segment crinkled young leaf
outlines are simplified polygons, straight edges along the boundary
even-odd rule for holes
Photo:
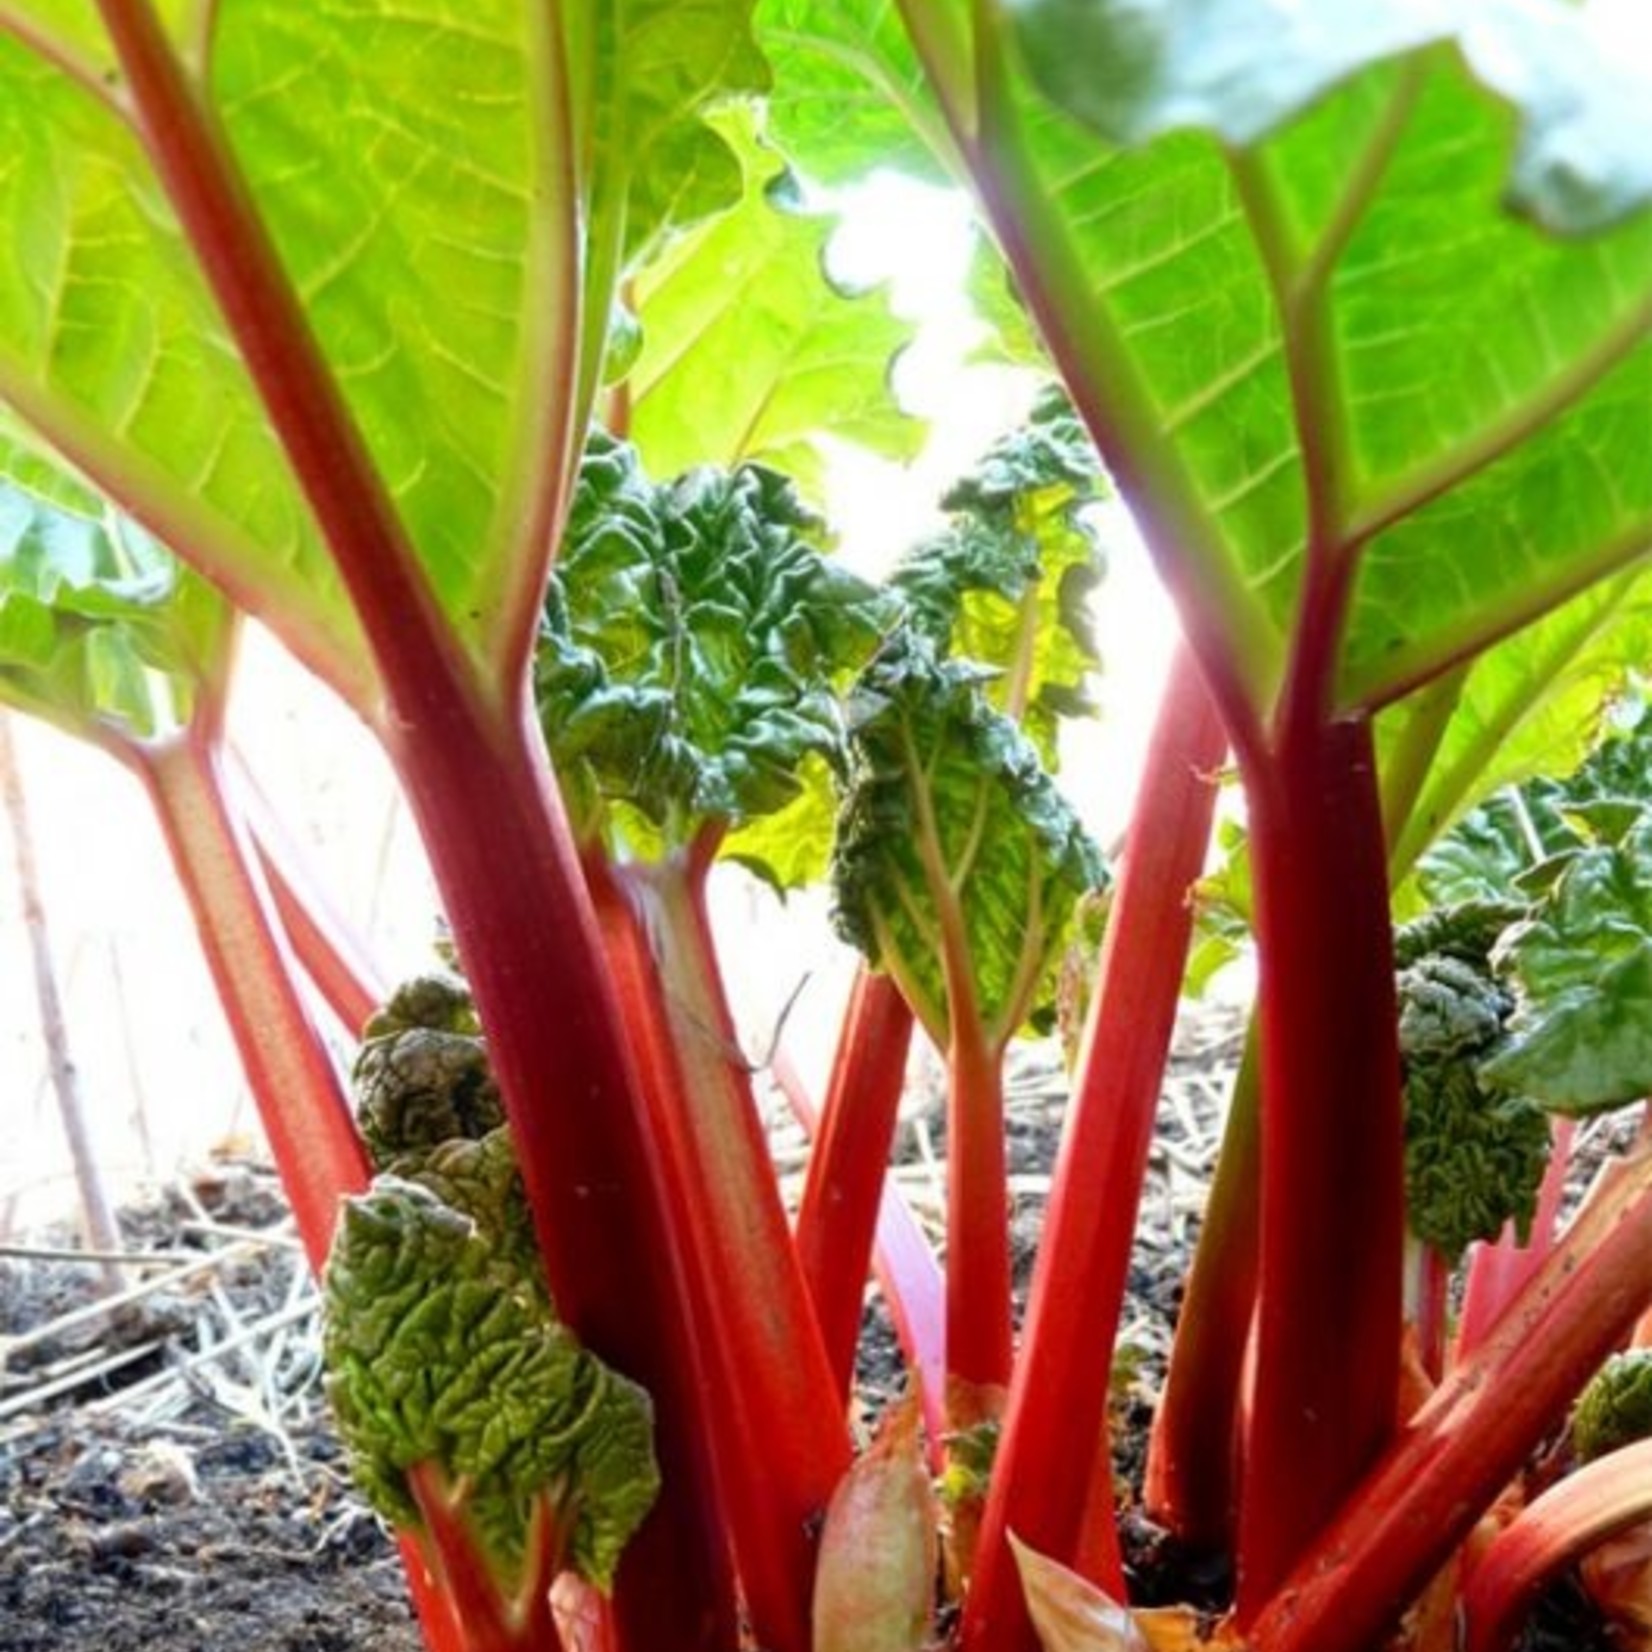
[[[632,279],[629,290],[642,326],[641,351],[628,375],[629,435],[653,474],[672,475],[696,465],[762,461],[792,476],[814,501],[822,500],[821,436],[850,441],[892,458],[911,458],[921,443],[925,426],[898,406],[888,385],[892,361],[910,339],[911,327],[891,315],[880,292],[850,293],[833,284],[824,261],[835,220],[804,206],[778,157],[758,144],[748,112],[732,111],[713,124],[740,157],[746,192],[735,207],[671,243]]]
[[[1047,763],[1054,766],[1057,719],[1093,710],[1089,683],[1099,663],[1086,604],[1102,574],[1098,548],[1080,513],[1103,495],[1105,485],[1092,443],[1064,396],[1051,392],[1040,401],[1031,419],[991,448],[971,475],[958,482],[941,500],[951,519],[946,528],[910,552],[891,581],[907,602],[913,623],[942,653],[990,665],[1001,674],[984,689],[993,705],[1019,720]]]
[[[22,450],[10,450],[11,468],[30,483],[0,484],[0,698],[80,736],[138,743],[173,732],[189,722],[202,695],[221,696],[230,658],[235,618],[224,599],[145,534],[59,471],[30,465]]]
[[[800,795],[807,758],[837,759],[843,735],[835,688],[865,655],[888,615],[887,599],[821,554],[816,544],[817,523],[782,476],[759,466],[693,471],[673,483],[654,484],[641,474],[634,449],[598,434],[589,446],[563,552],[551,582],[536,667],[536,695],[549,747],[575,818],[586,832],[618,829],[637,847],[684,847],[703,826],[735,824],[782,809]]]
[[[513,1265],[525,1289],[545,1293],[531,1212],[472,999],[462,978],[433,972],[404,982],[367,1022],[352,1074],[356,1120],[376,1171],[422,1185],[450,1208],[470,1218],[501,1260]]]
[[[1502,1091],[1481,1079],[1480,1065],[1499,1045],[1514,1002],[1489,973],[1488,954],[1507,917],[1506,909],[1476,908],[1431,915],[1402,937],[1396,954],[1408,960],[1398,973],[1399,1037],[1404,1073],[1406,1203],[1409,1230],[1448,1258],[1456,1259],[1472,1241],[1493,1239],[1510,1220],[1524,1237],[1534,1216],[1549,1149],[1548,1118],[1532,1101]]]
[[[1579,1458],[1587,1463],[1641,1439],[1652,1439],[1652,1348],[1636,1348],[1613,1354],[1580,1398],[1572,1419],[1572,1442]]]
[[[1574,854],[1564,865],[1528,921],[1506,938],[1498,962],[1517,985],[1519,1004],[1507,1045],[1482,1068],[1489,1081],[1531,1096],[1554,1112],[1585,1114],[1634,1101],[1652,1090],[1652,815],[1643,815],[1639,824],[1615,843],[1596,843]]]
[[[422,1156],[449,1139],[475,1140],[504,1124],[503,1102],[491,1075],[483,1042],[478,1036],[416,1025],[365,1039],[353,1072],[359,1128],[378,1168],[404,1164],[410,1155]]]
[[[940,660],[925,639],[909,633],[890,640],[858,681],[850,697],[851,767],[833,865],[836,922],[842,934],[896,980],[933,1037],[945,1045],[949,1023],[947,914],[957,912],[962,950],[953,962],[965,975],[989,1040],[1011,1037],[1036,1009],[1048,1007],[1049,979],[1078,899],[1103,881],[1101,858],[1045,770],[1032,743],[982,693],[985,669],[966,661]]]
[[[605,1588],[626,1543],[658,1491],[649,1398],[581,1348],[474,1221],[422,1186],[386,1177],[366,1195],[347,1201],[325,1276],[328,1391],[358,1479],[380,1513],[404,1528],[421,1522],[406,1476],[416,1465],[435,1464],[460,1497],[459,1511],[505,1595],[513,1593],[533,1562],[525,1550],[536,1505],[545,1507],[564,1546],[563,1563]]]

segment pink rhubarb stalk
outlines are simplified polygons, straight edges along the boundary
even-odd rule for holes
[[[1150,757],[1107,930],[1080,1061],[1075,1099],[1059,1157],[1032,1289],[1025,1331],[984,1516],[963,1629],[964,1652],[1033,1652],[1036,1644],[1007,1534],[1063,1564],[1079,1558],[1094,1484],[1098,1454],[1107,1456],[1106,1410],[1112,1354],[1134,1226],[1191,933],[1191,887],[1202,871],[1226,740],[1192,655],[1185,647],[1174,664],[1149,749]],[[1090,1524],[1092,1580],[1123,1599],[1123,1574],[1111,1521],[1103,1517]]]
[[[312,1267],[318,1274],[330,1247],[341,1198],[366,1190],[370,1169],[339,1076],[296,988],[296,970],[280,931],[249,840],[226,802],[215,743],[197,727],[163,745],[130,748],[126,759],[145,785],[192,912],[212,976]]]
[[[335,1068],[298,991],[291,960],[242,820],[228,802],[216,733],[218,706],[204,703],[192,728],[169,742],[149,747],[110,739],[103,744],[144,783],[189,905],[201,945],[313,1271],[319,1272],[329,1249],[340,1199],[365,1189],[370,1169]],[[414,1601],[430,1652],[470,1652],[449,1602],[436,1589],[417,1543],[404,1535],[400,1544]]]
[[[945,1432],[945,1280],[935,1249],[899,1189],[880,1166],[881,1183],[871,1266],[909,1370],[918,1382],[931,1468],[938,1473],[945,1462],[942,1443]],[[780,1049],[773,1059],[771,1075],[795,1118],[812,1140],[820,1126],[820,1114],[785,1051]]]
[[[810,1159],[795,1230],[797,1252],[841,1397],[847,1402],[860,1332],[862,1304],[904,1082],[914,1016],[892,980],[862,967],[854,982]]]
[[[236,764],[235,792],[248,825],[285,933],[307,976],[351,1037],[358,1037],[367,1019],[389,996],[390,982],[357,935],[320,886],[304,852],[245,765]]]

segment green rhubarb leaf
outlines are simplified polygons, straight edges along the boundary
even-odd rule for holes
[[[309,664],[336,683],[365,695],[370,677],[357,632],[244,374],[224,343],[223,326],[144,157],[124,105],[103,77],[101,40],[88,44],[89,7],[36,7],[48,40],[66,53],[49,59],[0,27],[0,215],[7,279],[0,281],[0,400],[6,407],[0,476],[33,486],[58,450],[112,492],[172,549],[219,576],[254,608],[280,610],[283,634]],[[25,424],[36,436],[30,445],[15,439]],[[96,70],[87,73],[86,50],[98,53]]]
[[[1105,876],[1098,854],[1040,762],[1036,748],[981,692],[990,672],[968,661],[939,659],[923,637],[905,633],[889,640],[857,683],[849,701],[852,763],[833,862],[836,921],[844,936],[895,978],[932,1037],[945,1046],[953,1012],[967,993],[989,1041],[1006,1042],[1034,1013],[1051,1009],[1052,973],[1076,905]]]
[[[761,466],[693,471],[672,483],[655,484],[642,475],[634,449],[598,433],[587,450],[565,544],[550,586],[536,668],[536,694],[552,757],[581,831],[616,833],[643,853],[685,847],[707,826],[717,830],[782,810],[804,792],[810,757],[837,760],[843,739],[836,689],[866,654],[889,616],[887,599],[820,553],[817,523],[782,476]]]
[[[1582,1115],[1634,1101],[1652,1090],[1652,815],[1643,814],[1635,827],[1617,841],[1591,844],[1566,860],[1530,919],[1504,941],[1500,962],[1516,986],[1519,1002],[1507,1045],[1481,1069],[1490,1082],[1534,1097],[1550,1110]]]
[[[610,219],[622,224],[623,266],[632,268],[669,233],[681,231],[738,202],[744,191],[742,158],[726,133],[704,117],[727,100],[763,93],[770,83],[768,68],[751,33],[752,0],[615,0],[589,12],[589,57],[576,58],[590,79],[575,90],[586,99],[593,154],[592,240],[600,245],[608,236]]]
[[[903,8],[892,0],[846,0],[824,5],[818,0],[758,0],[755,12],[761,43],[775,70],[775,85],[769,100],[770,126],[785,149],[804,158],[809,176],[829,184],[855,183],[876,165],[939,181],[946,177],[942,157],[948,149],[944,119],[902,22]],[[924,9],[937,19],[960,11],[955,0],[932,0]]]
[[[1515,0],[1344,0],[1304,10],[1284,0],[1175,0],[1153,7],[1122,0],[1012,0],[1030,62],[1041,83],[1058,102],[1116,143],[1141,143],[1172,130],[1205,127],[1238,146],[1251,144],[1371,64],[1443,42],[1454,43],[1479,81],[1520,109],[1523,124],[1512,198],[1552,228],[1576,231],[1612,222],[1652,199],[1652,150],[1621,80],[1601,76],[1602,58],[1585,25],[1561,8]]]
[[[1652,450],[1644,438],[1652,397],[1652,221],[1643,210],[1652,158],[1644,121],[1620,116],[1646,102],[1632,62],[1596,48],[1583,12],[1557,2],[1434,7],[1413,0],[1308,8],[1241,0],[1211,6],[1027,0],[997,29],[990,8],[975,8],[972,50],[957,49],[955,8],[902,7],[934,82],[970,131],[989,131],[979,179],[1079,405],[1096,408],[1108,459],[1129,469],[1133,504],[1222,664],[1263,713],[1278,694],[1299,622],[1311,500],[1325,556],[1357,563],[1333,691],[1344,708],[1383,706],[1636,558],[1652,543]],[[834,40],[839,70],[858,69],[863,94],[903,108],[899,50],[845,22]],[[1561,237],[1506,209],[1512,199],[1569,234]],[[932,136],[925,107],[915,108],[909,129]],[[807,171],[807,132],[788,137]]]
[[[835,220],[804,205],[779,159],[757,144],[749,112],[733,111],[715,124],[744,168],[744,195],[735,208],[676,240],[632,279],[630,293],[643,327],[641,352],[628,377],[630,416],[627,432],[653,473],[669,476],[696,465],[761,461],[792,476],[815,502],[822,498],[822,435],[847,440],[895,459],[915,456],[924,426],[899,408],[888,387],[891,363],[912,330],[890,314],[880,294],[843,292],[830,278],[825,259]]]
[[[1619,659],[1607,680],[1592,684],[1586,672],[1580,684],[1561,693],[1562,709],[1574,709],[1579,728],[1561,730],[1546,746],[1558,759],[1547,771],[1505,787],[1469,813],[1431,847],[1417,867],[1417,883],[1431,901],[1442,903],[1467,899],[1506,899],[1516,890],[1530,896],[1551,883],[1565,862],[1591,841],[1614,841],[1633,827],[1652,796],[1652,720],[1643,704],[1628,693],[1626,660]],[[1595,736],[1594,748],[1580,761],[1577,744],[1583,736]],[[1643,624],[1631,624],[1622,643],[1644,636]]]
[[[606,1589],[625,1543],[651,1505],[658,1488],[648,1396],[582,1349],[476,1222],[423,1186],[386,1176],[368,1194],[347,1201],[325,1275],[327,1389],[357,1477],[375,1507],[395,1524],[416,1529],[422,1524],[408,1473],[421,1465],[435,1468],[452,1492],[455,1509],[507,1599],[542,1565],[529,1545],[547,1517],[556,1570],[566,1566]]]
[[[25,452],[9,448],[0,432],[0,462],[22,480],[0,485],[0,698],[80,737],[119,747],[163,738],[187,725],[203,702],[221,704],[233,640],[233,615],[222,597],[158,546],[144,531],[50,465],[31,466]]]
[[[500,0],[469,4],[360,0],[301,6],[258,0],[218,8],[167,0],[184,69],[211,107],[364,445],[448,622],[485,671],[515,646],[538,594],[563,478],[553,455],[582,389],[574,283],[587,271],[591,314],[606,317],[610,289],[642,244],[739,198],[739,160],[699,117],[726,95],[760,90],[768,77],[739,0],[648,0],[550,13]],[[379,707],[371,662],[329,557],[148,160],[92,6],[31,0],[0,33],[0,240],[11,276],[0,286],[0,400],[186,560],[208,572],[365,712]]]
[[[941,653],[974,660],[1000,673],[984,690],[993,705],[1021,722],[1047,765],[1054,767],[1058,719],[1094,710],[1089,683],[1099,665],[1087,605],[1103,574],[1098,549],[1081,511],[1102,496],[1104,485],[1092,444],[1063,396],[1047,394],[1028,423],[1007,436],[984,457],[974,474],[957,483],[941,501],[950,516],[949,526],[908,554],[891,582],[906,600],[912,621]]]
[[[1414,760],[1424,766],[1414,799],[1391,823],[1391,872],[1399,881],[1423,863],[1420,875],[1432,902],[1470,898],[1468,884],[1446,886],[1447,863],[1459,861],[1462,877],[1475,878],[1467,843],[1451,829],[1459,823],[1470,836],[1482,837],[1485,825],[1469,826],[1472,811],[1502,788],[1573,772],[1602,733],[1603,709],[1625,693],[1632,673],[1652,655],[1652,575],[1638,569],[1600,583],[1478,657],[1440,706],[1432,689],[1401,702],[1378,720],[1378,736],[1384,772],[1391,783]],[[1493,881],[1481,890],[1507,889],[1509,878],[1532,864],[1532,838],[1511,818],[1488,828],[1504,846],[1501,868],[1485,868]],[[1538,841],[1549,850],[1560,846],[1559,822],[1547,820],[1540,789],[1527,795]]]
[[[533,568],[536,548],[518,543],[546,469],[539,375],[571,369],[553,323],[566,250],[553,223],[536,219],[535,203],[565,199],[546,25],[528,9],[499,0],[408,8],[397,0],[294,6],[275,0],[243,0],[222,10],[214,35],[210,82],[213,101],[377,471],[388,487],[440,603],[458,633],[480,654],[509,622],[508,608],[524,563]]]
[[[78,76],[113,87],[120,82],[119,64],[93,0],[8,0],[3,28],[34,37],[48,44],[53,55]],[[153,8],[164,29],[185,55],[198,56],[208,24],[196,0],[154,0]]]

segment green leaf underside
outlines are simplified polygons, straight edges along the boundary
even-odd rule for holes
[[[1047,1008],[1051,971],[1077,900],[1104,878],[1099,856],[1038,760],[1037,751],[1009,720],[990,708],[980,690],[984,669],[967,661],[939,661],[923,639],[904,635],[888,643],[850,695],[851,769],[833,866],[836,919],[844,936],[895,977],[933,1038],[947,1044],[951,1014],[942,910],[954,902],[960,916],[968,984],[987,1039],[1007,1041],[1037,1008]]]
[[[770,123],[782,146],[804,158],[810,176],[831,185],[856,181],[874,164],[940,182],[948,176],[934,150],[943,140],[943,124],[922,69],[908,39],[897,0],[845,0],[824,7],[815,0],[759,0],[755,11],[761,43],[775,67],[775,88],[770,100]]]
[[[1467,674],[1420,791],[1404,822],[1395,822],[1395,872],[1407,875],[1427,853],[1430,870],[1424,876],[1431,902],[1468,898],[1467,887],[1453,894],[1439,884],[1436,855],[1456,853],[1442,837],[1468,812],[1502,787],[1519,784],[1538,774],[1565,775],[1577,767],[1599,734],[1601,707],[1623,690],[1628,675],[1652,656],[1652,575],[1634,571],[1603,582],[1478,657]],[[1385,769],[1412,717],[1426,715],[1416,700],[1406,700],[1378,719],[1378,739]]]
[[[650,1404],[645,1392],[608,1370],[557,1322],[540,1272],[528,1204],[468,995],[459,981],[434,975],[409,982],[369,1024],[354,1075],[360,1119],[379,1170],[370,1193],[347,1201],[324,1276],[328,1389],[359,1482],[379,1512],[398,1525],[416,1528],[423,1522],[407,1471],[433,1465],[506,1599],[534,1580],[544,1557],[530,1551],[537,1537],[554,1545],[554,1561],[607,1588],[623,1547],[658,1492]]]
[[[751,0],[620,0],[598,9],[593,42],[597,87],[575,88],[575,97],[589,96],[599,185],[592,215],[623,212],[622,263],[635,266],[667,233],[686,229],[739,201],[743,191],[741,159],[723,131],[702,115],[727,99],[763,93],[771,82],[767,67],[751,33]],[[599,222],[592,232],[599,240],[605,232]]]
[[[268,599],[339,675],[348,678],[359,641],[307,514],[166,204],[128,125],[99,97],[0,31],[0,239],[9,275],[0,285],[0,402],[6,402],[151,521],[188,537],[190,554],[258,563]],[[6,453],[8,476],[24,450]]]
[[[1556,240],[1500,209],[1521,141],[1515,117],[1453,50],[1436,46],[1374,65],[1343,49],[1422,15],[1415,4],[1293,13],[1349,74],[1303,113],[1298,99],[1329,76],[1272,99],[1269,132],[1248,146],[1244,196],[1223,144],[1204,132],[1173,131],[1136,150],[1119,150],[1013,78],[1011,126],[997,140],[1016,144],[1019,175],[1048,202],[1031,224],[1030,258],[1051,271],[1068,261],[1049,300],[1080,334],[1100,324],[1133,368],[1142,421],[1171,439],[1185,490],[1216,536],[1170,554],[1218,558],[1254,606],[1231,603],[1221,619],[1276,685],[1296,610],[1306,529],[1304,465],[1264,246],[1287,282],[1300,282],[1318,250],[1339,251],[1324,289],[1326,361],[1312,376],[1333,428],[1315,430],[1336,468],[1333,524],[1344,538],[1376,528],[1359,573],[1336,692],[1343,704],[1378,706],[1631,558],[1652,541],[1652,452],[1643,436],[1652,390],[1652,349],[1644,341],[1652,274],[1652,222],[1643,214],[1586,239]],[[1563,115],[1582,71],[1566,8],[1536,4],[1517,26],[1521,103],[1553,115],[1543,172],[1558,215],[1566,143],[1574,182],[1598,163],[1607,181],[1595,203],[1612,218],[1643,202],[1652,169],[1643,144]],[[1023,37],[1048,29],[1048,59],[1070,65],[1064,95],[1079,82],[1113,93],[1101,65],[1124,60],[1168,17],[1186,30],[1159,71],[1159,98],[1185,112],[1217,39],[1204,8],[1129,7],[1056,0],[1021,19]],[[1223,10],[1243,26],[1216,87],[1267,85],[1278,7],[1235,0]],[[899,81],[896,47],[885,62],[844,23],[836,62],[861,64],[865,91]],[[1624,98],[1614,65],[1596,65],[1607,100]],[[1458,463],[1471,475],[1432,501],[1426,495]],[[793,129],[800,165],[810,165],[806,131]],[[1093,386],[1103,402],[1122,388],[1103,378]],[[1272,222],[1250,216],[1261,194]],[[1066,368],[1087,370],[1082,344]]]
[[[533,220],[534,195],[550,190],[547,155],[537,133],[535,28],[525,9],[506,0],[335,0],[295,7],[273,0],[244,0],[226,9],[217,32],[212,77],[214,99],[317,336],[446,613],[473,645],[492,625],[504,558],[517,548],[498,509],[518,502],[501,484],[515,463],[527,396],[545,393],[520,381],[521,365],[549,320]]]
[[[636,853],[686,848],[703,827],[721,828],[782,810],[804,792],[810,756],[837,760],[843,736],[836,689],[864,656],[889,615],[886,598],[821,555],[814,542],[816,523],[781,476],[762,467],[694,471],[672,484],[652,484],[639,470],[634,449],[598,434],[589,447],[562,554],[552,578],[536,669],[536,695],[554,763],[582,830],[618,832]]]
[[[139,743],[172,733],[190,720],[201,692],[220,692],[231,640],[231,614],[220,596],[166,553],[135,524],[120,519],[86,490],[50,465],[8,442],[0,431],[0,472],[27,479],[0,486],[0,697],[75,734]]]
[[[915,456],[924,426],[898,408],[888,386],[891,363],[912,332],[889,312],[880,293],[848,294],[833,287],[823,264],[834,221],[785,199],[783,168],[754,140],[749,115],[734,111],[716,126],[739,156],[746,190],[738,206],[673,242],[634,278],[633,299],[643,327],[642,350],[629,376],[631,415],[628,433],[655,474],[671,475],[695,465],[759,460],[793,476],[816,504],[822,501],[822,432],[897,459]]]
[[[1029,423],[1003,439],[941,501],[952,517],[947,527],[907,555],[892,582],[908,603],[913,621],[941,654],[970,659],[999,673],[982,687],[991,704],[1017,718],[1049,768],[1055,768],[1058,719],[1092,711],[1091,680],[1099,664],[1087,604],[1102,576],[1099,550],[1080,513],[1101,496],[1104,486],[1093,446],[1063,396],[1045,397]]]
[[[52,49],[90,77],[104,80],[111,87],[119,81],[119,66],[93,0],[9,0],[4,11],[41,37]],[[199,0],[155,0],[154,9],[164,27],[183,53],[191,54],[197,43],[202,20]]]
[[[1054,98],[1115,142],[1138,144],[1177,128],[1206,127],[1237,146],[1251,145],[1311,102],[1373,63],[1454,40],[1478,79],[1523,110],[1523,134],[1513,193],[1520,206],[1553,228],[1583,229],[1617,218],[1652,199],[1652,145],[1635,116],[1634,79],[1604,55],[1601,41],[1577,10],[1539,0],[1339,0],[1305,9],[1283,0],[1178,0],[1148,8],[1125,0],[1011,0],[1033,68]]]
[[[1529,921],[1505,941],[1501,963],[1518,986],[1520,1003],[1507,1047],[1483,1069],[1492,1081],[1530,1095],[1557,1112],[1585,1114],[1637,1100],[1652,1089],[1652,815],[1643,813],[1635,826],[1614,843],[1595,843],[1575,853],[1564,865]]]

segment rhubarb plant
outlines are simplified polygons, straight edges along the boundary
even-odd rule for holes
[[[555,1637],[549,1585],[567,1570],[607,1590],[622,1550],[659,1490],[648,1396],[585,1351],[559,1321],[544,1284],[519,1171],[473,1009],[461,985],[432,976],[405,985],[368,1027],[356,1066],[357,1113],[377,1170],[370,1190],[346,1200],[326,1265],[328,1388],[358,1483],[385,1517],[427,1544],[431,1573],[446,1586],[471,1634],[494,1633],[503,1644]]]
[[[972,1569],[950,1637],[964,1652],[1168,1643],[1187,1626],[1129,1617],[1105,1445],[1106,1372],[1219,771],[1231,759],[1246,797],[1248,898],[1261,967],[1256,1046],[1180,1338],[1215,1382],[1170,1384],[1161,1438],[1211,1445],[1167,1477],[1174,1520],[1203,1497],[1239,1578],[1219,1639],[1252,1652],[1370,1652],[1472,1545],[1471,1532],[1652,1299],[1652,1161],[1628,1155],[1424,1394],[1406,1386],[1406,1090],[1452,1039],[1452,1104],[1477,1089],[1590,1108],[1636,1089],[1644,828],[1599,807],[1520,927],[1483,955],[1396,963],[1394,900],[1439,832],[1496,785],[1533,774],[1543,734],[1584,745],[1603,688],[1643,652],[1652,514],[1652,165],[1632,66],[1561,0],[1335,4],[1082,0],[650,0],[540,7],[21,0],[0,6],[0,82],[11,161],[0,174],[0,471],[11,486],[0,668],[18,693],[154,693],[156,603],[107,633],[108,574],[72,575],[93,551],[167,549],[197,696],[143,752],[191,751],[216,717],[232,607],[264,621],[384,744],[424,837],[477,1022],[423,1029],[484,1105],[434,1171],[400,1175],[346,1217],[339,1278],[364,1284],[332,1337],[369,1386],[338,1393],[388,1508],[422,1528],[454,1609],[429,1632],[449,1650],[558,1645],[806,1652],[844,1636],[845,1542],[903,1557],[875,1643],[908,1652],[924,1638],[929,1521],[910,1446],[851,1470],[844,1310],[865,1271],[906,1033],[889,982],[952,1057],[947,1359],[968,1421],[998,1419]],[[978,204],[987,309],[1007,352],[1053,371],[1176,602],[1184,634],[1107,913],[1048,1218],[1020,1343],[1009,1330],[997,1061],[1044,996],[1056,945],[1098,867],[1040,765],[1089,668],[1066,623],[1087,579],[1070,507],[1094,482],[1079,444],[1035,430],[951,502],[958,519],[886,594],[847,579],[775,463],[796,466],[812,507],[833,435],[909,452],[914,434],[880,392],[899,327],[816,278],[823,228],[799,203],[883,165],[954,182]],[[822,1120],[823,1175],[794,1241],[772,1172],[705,908],[711,862],[737,856],[783,885],[823,864],[834,768],[856,783],[835,834],[841,911],[873,960]],[[366,1142],[319,1071],[287,1091],[286,1169],[313,1254],[367,1171]],[[1540,1513],[1465,1592],[1490,1646],[1560,1523],[1591,1534],[1640,1505],[1608,1466]],[[372,1381],[400,1382],[417,1270],[441,1257],[436,1368],[466,1401],[396,1441]],[[517,1449],[472,1422],[476,1369],[448,1335],[475,1306],[515,1354],[534,1439]],[[223,973],[253,1056],[293,1049],[253,1016],[254,988],[289,977],[255,881]],[[1588,1088],[1559,1019],[1589,976],[1598,931],[1615,991],[1587,1035],[1620,1069]],[[553,1450],[572,1391],[623,1396],[624,1422],[567,1433],[598,1488]],[[182,863],[249,866],[205,792]],[[649,1412],[654,1453],[609,1517],[607,1439],[638,1440]],[[560,1568],[613,1588],[574,1628],[548,1604]],[[1420,1652],[1444,1645],[1436,1587],[1399,1632]],[[1536,1136],[1516,1123],[1512,1143],[1465,1155],[1532,1166]],[[506,1231],[460,1191],[479,1180],[511,1201]],[[1483,1232],[1496,1212],[1464,1201],[1441,1240]],[[834,1598],[813,1610],[823,1521]],[[1029,491],[1014,454],[1058,461]],[[324,944],[291,898],[294,942]]]

